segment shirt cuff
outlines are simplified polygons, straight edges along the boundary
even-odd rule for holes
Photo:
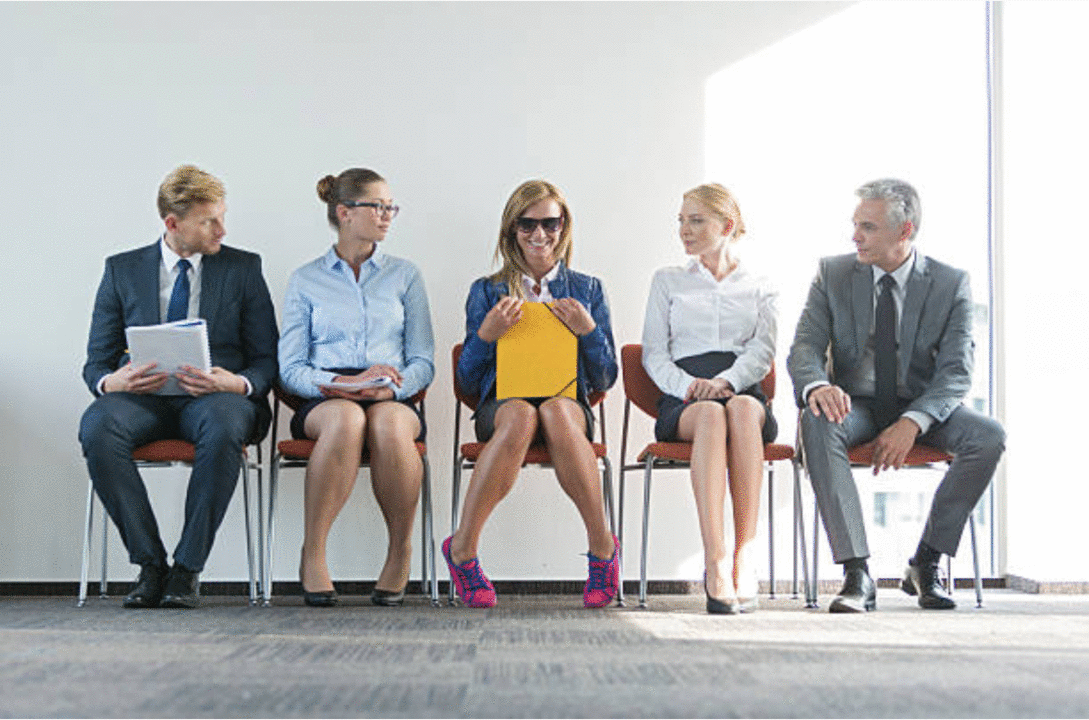
[[[919,436],[926,434],[934,422],[933,418],[925,413],[918,411],[912,411],[910,410],[903,413],[902,416],[911,420],[919,426],[920,430]]]
[[[831,383],[826,380],[818,380],[808,384],[803,388],[802,395],[803,402],[808,403],[809,394],[815,389],[819,387],[830,385]]]
[[[253,388],[252,384],[248,378],[244,375],[239,375],[243,380],[245,384],[245,391],[244,396],[248,397],[253,395]]]
[[[107,376],[103,375],[97,383],[96,386],[96,391],[99,396],[106,394],[104,387],[104,384]]]

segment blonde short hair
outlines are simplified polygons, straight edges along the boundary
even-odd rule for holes
[[[691,199],[705,207],[724,222],[728,220],[733,222],[733,239],[739,239],[741,235],[745,233],[745,225],[737,201],[727,188],[717,183],[705,183],[694,188],[683,194],[684,199]]]
[[[555,255],[557,260],[562,259],[569,268],[572,254],[572,217],[564,196],[558,188],[544,180],[537,179],[524,182],[510,196],[503,211],[497,247],[495,253],[495,261],[502,259],[502,267],[491,279],[507,285],[510,294],[521,299],[525,298],[521,276],[531,274],[521,249],[517,242],[517,220],[529,207],[544,200],[553,199],[560,205],[563,223]]]
[[[225,195],[225,190],[222,182],[210,174],[192,165],[185,164],[176,168],[168,174],[159,187],[157,201],[160,217],[164,219],[171,213],[182,219],[193,205],[221,201]]]

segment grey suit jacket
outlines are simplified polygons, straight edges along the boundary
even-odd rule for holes
[[[920,411],[943,423],[970,390],[974,347],[971,333],[972,303],[968,274],[918,253],[908,281],[901,315],[898,351],[898,388],[911,401],[906,410]],[[811,383],[822,379],[841,386],[848,394],[857,394],[848,381],[861,361],[873,324],[873,268],[857,261],[855,253],[822,259],[797,327],[787,363],[799,408],[803,406],[802,390]]]
[[[277,354],[278,335],[273,307],[257,254],[222,245],[219,252],[202,258],[199,316],[207,321],[212,364],[246,377],[253,387],[252,400],[267,409],[266,397],[278,373]],[[129,326],[161,323],[159,303],[159,265],[162,261],[160,247],[158,241],[150,245],[109,257],[96,296],[83,375],[88,386],[96,395],[98,380],[129,361],[124,330]]]

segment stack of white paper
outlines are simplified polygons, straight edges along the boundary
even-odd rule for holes
[[[179,372],[181,367],[187,365],[209,372],[211,368],[210,352],[205,319],[194,319],[147,326],[134,326],[126,328],[126,337],[130,356],[134,365],[157,362],[156,372],[168,372],[170,376],[166,383],[157,393],[161,395],[185,395],[185,391],[180,387],[174,375]]]

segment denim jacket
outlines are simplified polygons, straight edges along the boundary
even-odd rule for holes
[[[602,286],[598,279],[566,268],[560,260],[560,269],[556,279],[549,283],[549,290],[554,298],[573,297],[585,306],[596,324],[595,330],[578,338],[578,396],[584,398],[590,392],[607,390],[616,382],[618,371],[609,312]],[[506,285],[484,277],[476,280],[471,287],[466,303],[466,336],[456,373],[456,381],[463,392],[484,399],[493,393],[496,380],[496,343],[488,343],[481,339],[477,332],[489,310],[509,291]]]

